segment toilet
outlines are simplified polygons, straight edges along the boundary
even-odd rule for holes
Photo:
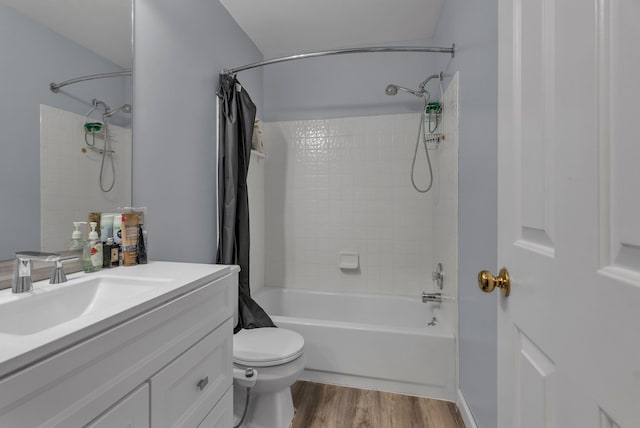
[[[233,386],[234,426],[239,422],[245,408],[247,387],[251,387],[250,400],[241,428],[289,428],[294,415],[294,409],[290,387],[299,377],[304,369],[304,338],[298,333],[280,328],[267,327],[254,329],[242,329],[233,335],[233,363],[234,379]],[[235,326],[238,322],[238,309],[237,302],[233,315]],[[255,376],[246,377],[247,369],[253,369]],[[237,289],[234,289],[235,301],[238,302]]]
[[[239,368],[243,374],[248,367],[254,369],[256,373],[255,385],[251,390],[250,400],[245,418],[242,427],[251,428],[289,428],[294,415],[294,410],[290,387],[299,377],[304,369],[304,339],[299,333],[280,328],[242,329],[233,336],[233,354],[234,372],[238,373]],[[237,423],[242,415],[246,401],[246,389],[242,386],[244,382],[234,374],[234,417]]]

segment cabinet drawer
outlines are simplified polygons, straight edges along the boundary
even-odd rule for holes
[[[228,428],[233,426],[233,392],[231,387],[214,408],[198,426],[197,428]]]
[[[149,428],[149,385],[146,383],[140,387],[111,408],[101,416],[85,427],[87,428]]]
[[[232,384],[232,322],[230,318],[217,329],[208,335],[150,379],[151,391],[151,423],[153,428],[196,428],[226,392]]]

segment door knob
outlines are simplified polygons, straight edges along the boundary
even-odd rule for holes
[[[489,271],[484,270],[478,273],[478,284],[480,289],[485,292],[488,293],[492,292],[496,287],[501,288],[504,296],[508,297],[510,293],[510,277],[507,268],[502,268],[499,273],[498,277],[494,277]]]

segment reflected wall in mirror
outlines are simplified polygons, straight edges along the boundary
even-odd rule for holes
[[[53,146],[45,153],[40,151],[41,109],[54,108],[68,118],[84,117],[93,106],[93,99],[101,100],[113,110],[125,104],[132,104],[132,77],[119,77],[81,82],[61,88],[57,94],[49,91],[49,84],[87,75],[128,70],[132,69],[132,0],[88,0],[81,2],[74,0],[60,0],[53,2],[46,0],[0,0],[0,121],[0,183],[0,260],[12,259],[17,250],[35,250],[41,247],[41,225],[47,221],[48,213],[41,219],[41,199],[55,202],[48,207],[56,210],[56,217],[68,219],[64,233],[70,239],[73,220],[86,220],[86,212],[81,219],[75,211],[64,213],[70,199],[79,200],[87,197],[85,188],[80,183],[97,182],[101,162],[96,161],[96,152],[87,151],[88,161],[94,165],[84,173],[94,175],[72,179],[62,174],[43,174],[40,165],[49,165],[60,171],[78,169],[79,161],[72,156],[65,156]],[[59,144],[68,143],[78,155],[86,142],[76,143],[74,135],[79,130],[55,127]],[[114,133],[122,135],[120,129],[131,130],[132,113],[119,112],[108,119]],[[127,188],[130,202],[130,166],[128,171],[115,177]],[[87,118],[92,122],[101,122],[104,109],[100,108]],[[71,191],[71,196],[57,195],[61,187]],[[41,194],[41,184],[45,192],[52,188],[53,194]],[[112,211],[122,204],[118,202],[108,209]],[[101,193],[99,185],[91,192]],[[98,134],[97,143],[99,147],[103,144]],[[104,207],[97,207],[93,211],[108,210]],[[41,154],[48,157],[41,163]],[[41,176],[45,178],[46,183],[41,183]],[[43,133],[43,144],[47,141]]]

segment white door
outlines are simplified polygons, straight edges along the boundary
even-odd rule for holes
[[[498,294],[498,328],[498,428],[640,428],[640,0],[499,0],[499,152],[498,261],[511,273],[511,295]]]

